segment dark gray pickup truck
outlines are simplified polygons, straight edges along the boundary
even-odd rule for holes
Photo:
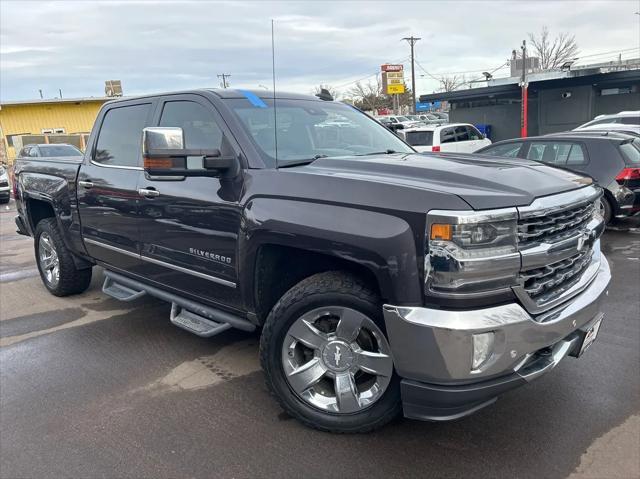
[[[20,160],[16,163],[18,231],[34,237],[37,263],[45,286],[58,297],[86,290],[95,264],[104,268],[104,293],[127,302],[147,294],[172,302],[170,321],[205,338],[234,327],[246,331],[261,329],[261,361],[269,387],[286,411],[307,425],[331,432],[363,432],[379,427],[403,411],[406,418],[448,420],[462,417],[492,403],[499,394],[524,384],[554,368],[565,356],[579,356],[594,340],[602,319],[601,304],[610,280],[609,265],[599,249],[603,223],[597,206],[602,192],[585,178],[533,162],[434,154],[420,155],[380,124],[354,108],[327,98],[280,94],[275,100],[262,93],[239,90],[201,90],[113,101],[102,106],[82,159]]]

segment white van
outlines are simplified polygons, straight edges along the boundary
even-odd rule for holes
[[[471,153],[491,144],[491,141],[481,134],[476,127],[470,124],[458,123],[438,126],[430,125],[422,127],[405,129],[397,131],[396,133],[419,152],[448,152]]]

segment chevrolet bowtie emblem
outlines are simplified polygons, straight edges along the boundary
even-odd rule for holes
[[[338,367],[342,355],[338,346],[336,346],[335,349],[334,358],[336,367]]]

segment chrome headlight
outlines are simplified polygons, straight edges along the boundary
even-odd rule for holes
[[[517,210],[513,208],[486,211],[450,211],[440,210],[430,212],[427,217],[427,251],[425,255],[425,277],[427,294],[439,296],[458,297],[459,295],[472,296],[507,288],[516,284],[516,279],[520,266],[520,257],[517,247]]]

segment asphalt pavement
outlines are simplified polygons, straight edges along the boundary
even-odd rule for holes
[[[495,404],[464,420],[436,424],[400,419],[369,435],[332,435],[308,429],[286,415],[267,392],[258,363],[258,335],[231,331],[210,339],[201,339],[169,324],[169,305],[151,298],[123,304],[101,293],[102,272],[95,268],[93,284],[85,294],[67,298],[52,297],[41,284],[34,261],[32,240],[15,234],[14,210],[0,209],[0,478],[106,478],[261,477],[352,478],[401,477],[640,478],[640,221],[625,221],[605,233],[602,246],[611,264],[613,277],[605,309],[606,317],[595,343],[581,359],[568,358],[549,374],[500,398]]]

